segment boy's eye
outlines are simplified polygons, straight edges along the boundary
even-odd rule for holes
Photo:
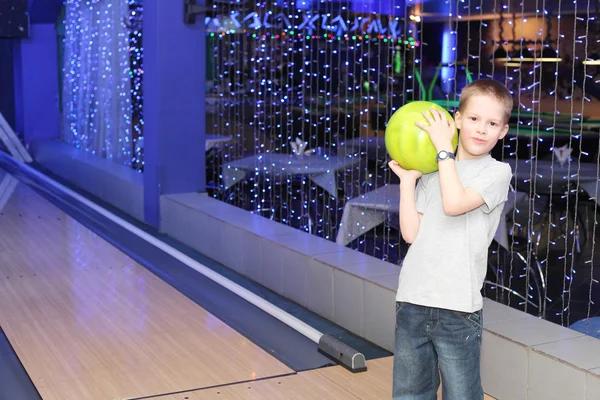
[[[478,119],[475,117],[471,117],[472,121],[476,121]]]
[[[489,123],[492,125],[490,126],[496,126],[496,123],[494,122]]]

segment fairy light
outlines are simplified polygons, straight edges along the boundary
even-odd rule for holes
[[[534,81],[539,82],[539,85],[535,86],[532,96],[532,100],[534,111],[531,117],[530,123],[533,130],[536,134],[531,136],[530,145],[532,150],[532,154],[540,154],[540,139],[539,131],[541,122],[539,116],[541,111],[542,95],[542,85],[546,82],[542,82],[543,75],[541,72],[541,66],[538,62],[545,62],[536,58],[533,71],[534,75]],[[540,213],[536,211],[536,203],[540,197],[537,193],[538,174],[536,170],[530,178],[534,194],[531,198],[531,217],[528,224],[528,232],[534,232],[533,217],[539,217]],[[534,38],[534,48],[537,47],[538,36],[542,36],[541,47],[544,50],[544,38],[543,34],[544,28],[544,20],[542,15],[541,25],[541,29],[538,25],[540,18],[535,17],[536,35]],[[528,240],[526,248],[527,252],[526,260],[528,265],[533,265],[535,246],[534,240]],[[541,277],[539,285],[541,284],[541,292],[537,293],[538,299],[545,299],[547,293],[543,277]],[[529,289],[533,287],[532,282],[531,270],[526,270],[526,278],[525,287]],[[538,315],[542,315],[543,305],[536,311]],[[530,309],[529,303],[525,303],[525,313]],[[545,11],[545,0],[543,0],[541,9]],[[534,294],[528,293],[527,299],[532,299]],[[539,0],[536,0],[536,10],[539,10]],[[535,90],[537,86],[538,94],[537,100]],[[545,28],[550,30],[550,24]],[[538,117],[536,119],[536,110]],[[543,304],[546,301],[542,300]]]
[[[371,149],[370,137],[359,137],[373,128],[383,132],[384,128],[368,118],[375,117],[374,105],[385,105],[381,113],[385,120],[400,106],[419,97],[420,90],[415,72],[423,76],[426,62],[438,61],[422,43],[430,12],[425,8],[438,6],[429,2],[379,0],[370,3],[379,11],[370,10],[355,14],[342,3],[321,0],[308,2],[280,1],[278,7],[268,8],[266,2],[256,2],[252,9],[238,10],[234,1],[215,19],[207,20],[208,35],[215,57],[214,97],[218,99],[210,129],[215,133],[234,137],[235,144],[223,156],[225,162],[258,156],[246,182],[216,191],[214,195],[246,209],[331,240],[339,226],[346,201],[393,182],[391,173],[380,159],[385,157],[385,148]],[[578,185],[579,163],[587,160],[581,125],[588,94],[585,90],[581,104],[568,93],[594,81],[589,75],[595,55],[580,28],[588,26],[594,17],[566,15],[563,9],[571,6],[560,1],[549,10],[547,0],[535,0],[535,12],[524,2],[516,3],[494,0],[494,13],[489,13],[490,4],[480,0],[448,0],[445,8],[434,10],[448,27],[451,69],[442,83],[453,87],[444,97],[458,100],[462,78],[456,61],[465,55],[475,78],[485,76],[504,81],[518,103],[511,124],[511,137],[504,140],[501,157],[529,160],[528,169],[519,171],[518,187],[529,195],[530,201],[515,206],[512,218],[517,228],[529,233],[541,229],[539,221],[552,229],[542,233],[538,247],[537,237],[526,235],[528,240],[523,246],[524,261],[510,253],[503,273],[512,299],[509,305],[567,325],[572,317],[570,300],[577,269],[574,263],[573,237],[576,233],[563,208],[553,198],[543,214],[538,209],[546,192],[557,191],[563,183],[563,176],[541,177],[548,172],[542,159],[568,139],[573,149],[582,149],[569,167],[569,182]],[[359,164],[337,172],[339,192],[331,194],[320,188],[306,175],[289,176],[281,172],[268,176],[262,174],[261,163],[273,154],[291,153],[290,142],[301,136],[314,148],[332,155],[341,153],[343,146],[356,136],[358,140],[349,157],[362,158]],[[352,248],[394,261],[399,242],[391,232],[395,229],[387,220],[382,228],[349,244]],[[559,73],[565,66],[565,54],[572,53],[577,56],[570,68],[586,61],[585,83],[573,75],[574,86]],[[488,62],[488,56],[501,47],[512,56],[502,63]],[[529,62],[513,53],[519,47],[528,49],[534,54]],[[568,136],[557,132],[562,120],[569,124]],[[537,268],[534,255],[539,259],[541,272],[525,269],[525,263]],[[567,224],[565,236],[556,241],[554,233]],[[242,24],[233,27],[229,16],[236,14]],[[564,201],[577,208],[578,194]],[[212,167],[221,178],[233,172]],[[560,114],[568,105],[572,108],[572,118]],[[590,297],[597,288],[597,281],[589,283]],[[510,250],[520,249],[514,235]],[[555,169],[558,163],[551,156],[549,163]],[[500,22],[489,16],[501,12]],[[569,25],[571,18],[576,26],[572,34]],[[559,282],[565,293],[555,293]],[[480,22],[469,28],[467,20]],[[550,188],[541,187],[541,182],[549,182]],[[244,20],[254,10],[258,15]],[[536,305],[541,298],[541,311]]]
[[[129,32],[123,21],[127,21],[129,11],[127,3],[111,1],[96,3],[67,0],[65,4],[65,28],[62,100],[63,140],[86,152],[129,165],[135,157],[132,141],[132,87]]]
[[[530,24],[536,25],[535,32],[544,32],[544,23],[548,32],[553,22],[557,30],[544,37],[542,33],[526,37],[522,34],[509,40],[521,42],[536,50],[531,67],[523,68],[524,64],[514,71],[507,67],[507,82],[520,98],[515,127],[518,132],[517,140],[511,141],[511,155],[531,159],[531,168],[525,172],[529,177],[521,177],[520,185],[522,189],[529,187],[531,199],[527,210],[529,232],[541,228],[539,222],[552,229],[544,230],[545,252],[536,254],[540,259],[542,274],[548,280],[541,295],[544,299],[540,315],[566,326],[573,322],[573,291],[576,287],[577,267],[581,268],[576,239],[583,240],[584,235],[577,231],[583,229],[579,220],[572,221],[571,212],[579,218],[582,183],[582,167],[585,162],[597,163],[597,159],[590,160],[589,148],[582,141],[586,133],[583,125],[585,108],[590,101],[586,88],[598,83],[593,81],[594,73],[584,69],[593,65],[585,62],[593,52],[593,41],[587,40],[590,24],[595,18],[586,13],[586,4],[565,4],[561,2],[550,11],[554,13],[550,18],[545,0],[537,0],[537,16],[525,19],[517,18],[514,22],[526,27]],[[578,155],[565,162],[565,182],[558,175],[549,173],[546,166],[542,169],[542,158],[548,150],[552,152],[562,141]],[[555,204],[558,194],[550,201],[544,214],[534,207],[541,199],[540,189],[548,189],[550,193],[560,191],[564,183],[569,186],[560,205]],[[573,58],[568,67],[570,80],[559,74],[559,68],[565,68],[563,57],[558,54],[562,49]],[[544,72],[544,65],[556,65],[552,78]],[[540,179],[545,172],[550,188],[541,188]],[[536,237],[526,244],[531,251],[537,250]],[[592,278],[589,282],[590,300],[597,283]],[[514,146],[527,143],[527,156]],[[557,162],[554,155],[549,162],[551,171],[556,168]],[[558,131],[560,123],[568,125],[565,133]],[[575,74],[580,65],[583,65],[584,74]],[[566,109],[570,112],[565,118],[560,113]],[[549,119],[543,115],[544,111],[553,114]],[[559,240],[554,239],[558,231],[562,235]],[[532,287],[531,276],[524,275]],[[593,308],[588,302],[588,317]],[[565,31],[560,27],[566,23],[569,28]],[[566,39],[572,35],[572,44]],[[565,6],[570,11],[564,15]],[[585,263],[592,264],[593,258]],[[563,274],[556,274],[557,268]],[[530,26],[525,31],[532,32]],[[545,56],[554,53],[555,57]],[[557,292],[559,284],[562,290]],[[578,308],[577,315],[582,313]],[[513,275],[518,276],[519,270]]]
[[[545,258],[541,262],[544,267],[544,276],[549,277],[548,273],[550,264],[549,260],[550,254],[550,244],[552,243],[551,236],[551,229],[548,229],[547,238],[546,238],[548,245],[546,251]],[[554,99],[554,109],[558,109],[558,97],[557,93],[559,80],[558,81],[559,62],[556,60],[554,76],[554,86],[553,90],[550,94]],[[557,40],[556,44],[557,48],[557,54],[560,47],[561,31],[561,24],[562,18],[558,17],[557,20]],[[556,226],[553,222],[553,205],[550,201],[548,208],[548,226],[553,228]],[[545,316],[549,305],[549,297],[546,291],[543,293],[544,299],[542,310],[542,315]],[[552,193],[554,189],[554,176],[551,174],[549,191]],[[556,148],[556,135],[553,135],[551,149]],[[556,126],[557,117],[557,113],[554,113],[552,126]],[[559,0],[558,5],[558,15],[560,16],[562,0]],[[551,166],[553,169],[554,165],[554,157],[552,157]],[[546,13],[545,7],[544,12]]]
[[[571,235],[569,233],[570,226],[569,213],[568,214],[571,198],[571,164],[570,159],[567,165],[567,181],[565,197],[566,197],[566,208],[565,219],[566,223],[565,232],[563,236],[564,251],[562,256],[560,257],[563,270],[562,292],[560,297],[561,301],[561,310],[555,313],[560,316],[561,325],[565,325],[565,312],[569,312],[568,304],[571,293],[571,287],[570,282],[572,279],[572,272],[568,273],[569,257],[573,258],[574,254],[569,252],[569,240]],[[573,54],[571,78],[571,95],[564,98],[570,100],[570,113],[571,117],[569,123],[569,140],[568,147],[573,149],[573,128],[574,100],[572,95],[576,84],[575,75],[575,67],[576,59],[575,54],[576,50],[578,17],[576,16],[577,4],[575,3],[575,16],[573,26],[573,43],[572,50]],[[575,216],[575,221],[572,222],[574,226],[577,222]],[[573,225],[573,232],[576,229]]]
[[[143,16],[143,9],[142,0],[128,0],[129,10],[129,45],[130,63],[131,67],[129,72],[131,81],[132,121],[132,135],[133,151],[132,166],[136,169],[143,170],[144,161],[143,158],[143,127],[144,123],[143,104],[143,47],[142,38]]]
[[[564,295],[562,298],[563,308],[561,316],[561,324],[569,326],[570,322],[572,289],[575,272],[575,262],[576,240],[573,240],[571,246],[569,271],[567,272],[567,265],[565,261],[565,279],[563,282],[567,288],[568,297],[565,306]],[[578,217],[579,195],[581,160],[583,152],[582,143],[583,126],[580,124],[579,132],[573,132],[578,130],[572,126],[574,119],[572,117],[570,126],[571,136],[578,133],[578,136],[574,137],[579,140],[578,147],[578,156],[576,168],[576,182],[575,197],[574,201],[575,205],[574,210],[575,219],[573,222],[573,231],[575,231]],[[581,39],[585,37],[584,48],[584,55],[583,60],[588,60],[588,41],[590,14],[590,0],[587,0],[586,14],[585,23],[585,35],[581,36],[577,36],[577,22],[580,18],[576,16],[578,4],[575,3],[575,16],[573,44],[573,50],[576,43],[581,43]],[[582,120],[585,107],[586,93],[587,69],[587,65],[583,63],[583,73],[581,87],[583,92],[580,105],[582,110],[578,114]],[[572,190],[569,185],[567,197],[567,210]],[[574,103],[574,99],[571,99],[571,116],[573,116]],[[565,240],[565,254],[568,247]],[[573,86],[577,80],[573,78]],[[578,58],[574,56],[573,58],[574,62]],[[572,177],[569,174],[569,184]],[[566,310],[566,320],[564,314]],[[569,226],[567,221],[567,227]]]
[[[214,108],[214,121],[209,128],[211,132],[234,137],[239,142],[243,142],[243,151],[226,153],[230,161],[250,155],[290,153],[290,142],[301,136],[317,151],[334,155],[345,140],[364,128],[356,121],[367,117],[370,105],[383,100],[374,93],[382,82],[376,75],[384,68],[383,61],[369,65],[372,53],[392,45],[414,50],[420,46],[420,39],[412,32],[405,37],[401,18],[375,13],[353,13],[345,5],[324,1],[314,2],[312,7],[297,7],[295,1],[281,1],[278,7],[268,8],[264,2],[255,3],[254,10],[239,11],[232,1],[218,16],[205,20],[209,42],[217,50],[216,75],[213,95],[219,99]],[[336,197],[342,193],[326,193],[305,177],[287,177],[280,173],[265,177],[257,164],[245,185],[237,185],[215,195],[247,209],[332,239],[345,203]],[[354,179],[364,175],[365,165],[337,172],[341,175],[355,173]],[[231,90],[231,76],[239,77],[239,83],[245,85],[246,94]],[[229,171],[219,171],[216,162],[211,173],[223,179]],[[246,120],[237,117],[241,108],[254,109],[246,113]],[[348,79],[349,85],[340,85],[340,76]],[[343,194],[344,200],[359,193],[348,192]],[[242,51],[249,51],[248,57],[239,57]]]
[[[525,270],[515,270],[514,256],[512,257],[510,266],[509,287],[511,287],[512,280],[516,278],[521,279],[525,274],[525,293],[521,293],[525,296],[525,300],[520,303],[526,313],[530,305],[527,301],[529,288],[530,271],[525,266]],[[517,147],[520,141],[524,142],[528,139],[520,139],[521,123],[521,97],[523,94],[521,89],[522,79],[522,68],[517,68],[517,77],[519,84],[519,89],[516,93],[517,103],[517,118],[519,122],[517,125],[516,141]],[[532,168],[530,168],[528,180],[530,182],[529,189],[529,196],[530,200],[528,210],[527,208],[528,222],[532,221],[533,205],[535,197],[532,193],[536,189],[533,179],[533,173]],[[529,236],[526,245],[526,264],[531,265],[530,261],[531,249],[531,239]],[[512,27],[513,35],[513,43],[516,45],[517,39],[514,35],[516,35],[516,22],[519,18],[513,13]],[[524,40],[523,33],[524,23],[521,18],[519,41],[518,47],[522,50]],[[521,2],[520,12],[523,16],[525,3]],[[508,305],[511,305],[510,298]],[[529,131],[531,136],[532,130]],[[530,146],[529,142],[526,146]],[[518,159],[518,150],[517,157]]]
[[[267,11],[264,16],[259,16],[257,11],[249,12],[245,17],[236,11],[206,19],[205,23],[211,37],[224,38],[229,35],[237,35],[243,32],[254,32],[258,30],[269,30],[260,34],[256,33],[247,34],[254,39],[261,40],[268,38],[272,40],[281,38],[288,35],[297,36],[297,41],[319,41],[323,39],[328,39],[340,41],[353,40],[378,42],[377,41],[405,43],[409,48],[415,48],[419,46],[420,42],[411,37],[404,37],[400,32],[401,22],[399,17],[389,19],[374,12],[367,18],[357,15],[345,20],[343,16],[347,11],[344,6],[338,13],[316,12],[301,12],[293,16]],[[422,21],[420,16],[413,16],[412,21],[417,22]],[[290,28],[292,20],[300,23]],[[318,0],[327,7],[329,2]],[[265,8],[263,3],[259,8]]]

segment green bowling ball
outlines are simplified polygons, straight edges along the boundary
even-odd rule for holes
[[[417,170],[425,174],[431,173],[438,170],[438,165],[435,159],[437,153],[428,133],[416,126],[415,122],[420,121],[429,124],[421,112],[426,111],[432,108],[442,111],[449,120],[453,120],[451,115],[442,107],[431,102],[425,101],[414,101],[403,106],[394,113],[388,122],[385,133],[385,141],[386,149],[392,159],[398,162],[401,167],[407,170]],[[453,148],[456,148],[458,141],[458,131],[456,131],[452,141]]]

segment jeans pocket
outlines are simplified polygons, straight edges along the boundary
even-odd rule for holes
[[[482,327],[482,314],[481,310],[473,313],[459,312],[461,311],[454,311],[455,314],[466,324],[475,331],[481,331]]]
[[[468,314],[469,321],[470,320],[477,324],[478,328],[482,326],[482,312],[481,310],[476,312]]]

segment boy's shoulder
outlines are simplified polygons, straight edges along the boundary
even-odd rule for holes
[[[474,162],[465,163],[459,168],[457,168],[459,176],[469,179],[477,179],[504,180],[509,179],[512,175],[512,169],[509,163],[499,161],[490,156],[477,160]],[[439,170],[431,173],[423,175],[421,179],[422,182],[426,187],[429,182],[439,181]]]
[[[496,171],[504,174],[511,174],[512,176],[512,168],[510,164],[506,162],[497,160],[492,157],[490,157],[488,161],[483,167],[486,169],[492,170],[496,172]]]
[[[512,166],[505,162],[497,160],[489,156],[485,163],[479,165],[478,170],[472,172],[472,181],[474,186],[486,187],[496,187],[498,191],[502,191],[506,188],[510,188],[510,185],[513,178]]]
[[[456,169],[463,184],[475,187],[482,187],[490,185],[501,187],[509,186],[513,178],[513,174],[511,166],[505,162],[496,160],[490,156],[488,156],[474,162],[464,163],[461,167]]]
[[[507,163],[502,161],[498,161],[490,155],[482,158],[473,163],[469,163],[464,166],[464,169],[476,171],[480,173],[487,173],[491,172],[498,173],[508,173],[512,174],[512,170],[511,165]]]

